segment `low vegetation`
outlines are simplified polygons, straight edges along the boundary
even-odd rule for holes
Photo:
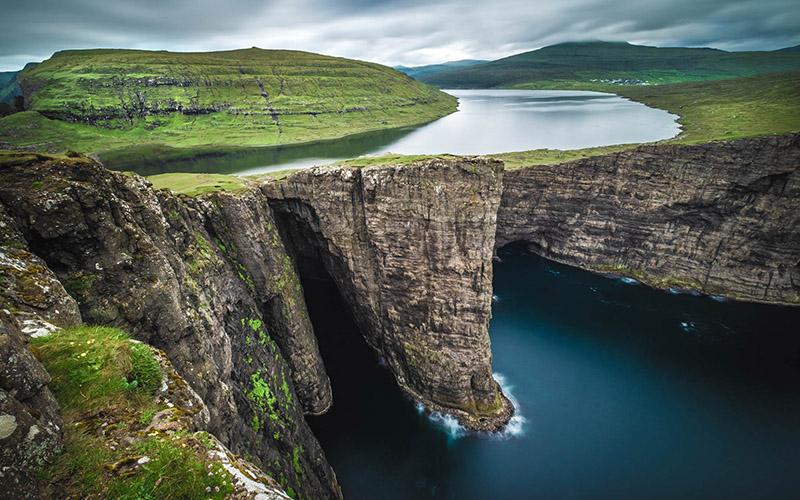
[[[252,183],[247,178],[233,175],[216,174],[170,173],[151,176],[147,178],[152,184],[154,189],[168,189],[177,194],[183,194],[189,196],[196,196],[215,191],[227,191],[234,192],[244,189]]]
[[[32,339],[32,349],[52,378],[50,386],[64,413],[65,448],[54,464],[42,473],[49,483],[51,496],[78,498],[150,499],[157,498],[223,498],[234,491],[231,478],[221,465],[210,460],[207,455],[208,444],[201,433],[193,434],[181,430],[165,432],[148,428],[153,416],[167,406],[155,396],[162,383],[161,367],[152,349],[144,344],[134,342],[122,331],[112,328],[83,326],[63,330],[46,337]]]
[[[375,64],[294,51],[252,49],[204,53],[181,53],[129,50],[88,50],[59,52],[47,61],[22,72],[18,78],[27,98],[26,111],[0,119],[0,142],[54,152],[67,150],[114,155],[113,150],[145,145],[196,148],[204,146],[271,146],[335,138],[366,131],[424,123],[455,111],[456,99],[394,70]]]
[[[614,89],[618,94],[657,108],[663,109],[680,116],[679,122],[683,132],[672,142],[685,143],[695,143],[719,140],[780,134],[800,131],[800,72],[789,73],[723,80],[655,86],[630,86]]]

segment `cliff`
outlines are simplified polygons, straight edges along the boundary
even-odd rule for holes
[[[140,340],[163,350],[181,375],[205,403],[209,413],[208,429],[235,453],[251,455],[269,475],[304,498],[340,497],[335,477],[303,416],[303,411],[322,411],[330,402],[330,389],[319,356],[307,319],[296,310],[305,310],[292,267],[287,266],[268,206],[257,193],[234,198],[219,193],[200,200],[180,199],[164,191],[155,193],[143,178],[112,173],[87,158],[42,159],[0,167],[0,200],[30,252],[41,258],[79,305],[84,323],[118,326]],[[236,260],[249,249],[249,240],[264,243],[249,259]]]
[[[490,160],[456,159],[426,161],[370,168],[336,167],[316,168],[296,173],[283,181],[267,184],[263,189],[274,211],[280,216],[290,249],[298,258],[321,263],[338,287],[365,339],[386,361],[400,386],[410,395],[430,408],[455,415],[466,427],[494,431],[506,423],[513,409],[492,377],[488,324],[491,314],[492,253],[497,210],[501,194],[502,163]]]
[[[13,220],[0,205],[0,484],[6,494],[21,498],[35,498],[40,494],[38,475],[40,468],[51,461],[62,449],[63,421],[58,404],[48,386],[51,377],[29,350],[29,338],[48,334],[60,327],[75,326],[81,322],[78,305],[65,291],[56,277],[39,258],[30,253]]]
[[[800,134],[683,146],[671,145],[640,146],[636,149],[554,165],[534,166],[505,172],[503,197],[498,214],[497,247],[516,241],[525,241],[531,250],[549,258],[588,269],[631,276],[659,288],[689,288],[710,294],[726,295],[746,300],[793,304],[800,302]]]
[[[334,399],[308,315],[297,267],[315,259],[333,278],[369,344],[381,354],[403,390],[430,409],[451,413],[472,429],[499,429],[511,415],[511,406],[492,377],[488,326],[491,310],[491,262],[497,209],[500,202],[502,165],[496,161],[451,159],[365,169],[345,167],[310,170],[284,180],[245,186],[237,192],[215,192],[194,198],[154,190],[142,177],[111,172],[88,158],[20,155],[0,164],[0,203],[4,232],[12,235],[15,247],[3,254],[28,258],[49,280],[35,290],[61,290],[60,294],[40,293],[38,300],[55,301],[50,309],[73,312],[61,323],[113,326],[162,351],[201,400],[209,418],[203,427],[234,453],[248,456],[286,491],[301,498],[335,498],[341,495],[335,476],[303,416],[325,412]],[[25,373],[36,379],[36,389],[47,397],[47,373],[33,365]],[[15,307],[10,313],[14,321],[26,321],[25,308]],[[15,350],[24,353],[27,336],[17,332]],[[25,269],[16,274],[27,288],[33,272]]]

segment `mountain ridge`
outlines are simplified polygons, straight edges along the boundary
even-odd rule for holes
[[[586,84],[657,84],[709,80],[781,72],[800,69],[800,55],[793,50],[731,52],[712,48],[658,47],[632,44],[627,42],[594,41],[590,42],[569,42],[548,46],[465,68],[450,68],[420,76],[422,81],[442,87],[476,88],[509,87],[524,83],[541,82],[543,86],[579,82]]]

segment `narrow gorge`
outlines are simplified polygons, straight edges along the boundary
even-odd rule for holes
[[[305,498],[340,498],[336,477],[304,416],[322,414],[336,401],[308,314],[301,280],[317,274],[331,280],[368,346],[383,359],[403,392],[429,409],[455,416],[464,427],[485,432],[501,429],[514,410],[492,375],[492,356],[488,331],[492,300],[492,261],[496,248],[520,240],[545,257],[601,272],[631,276],[658,287],[678,287],[757,301],[791,304],[800,302],[800,138],[797,134],[690,146],[656,145],[554,165],[533,166],[504,172],[501,161],[450,157],[371,167],[333,166],[303,170],[281,180],[266,180],[237,192],[216,192],[193,198],[155,190],[140,176],[111,172],[86,157],[26,156],[0,165],[0,277],[25,292],[0,294],[2,342],[24,354],[20,325],[46,329],[80,323],[121,327],[135,338],[162,350],[209,410],[206,428],[233,452],[250,458],[285,489]],[[10,416],[24,423],[3,438],[20,444],[9,473],[19,481],[31,479],[35,464],[47,459],[24,447],[33,420],[20,418],[25,401],[44,404],[56,421],[57,410],[34,359],[17,370],[37,374],[29,388],[20,387],[20,376],[2,375],[3,399],[16,398]],[[32,268],[47,278],[33,280]],[[46,434],[57,442],[58,429]],[[23,256],[31,265],[15,263]]]

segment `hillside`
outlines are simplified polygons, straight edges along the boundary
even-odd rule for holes
[[[412,125],[438,118],[455,110],[455,99],[392,69],[375,64],[296,51],[252,49],[204,53],[181,53],[110,49],[63,51],[37,66],[23,71],[19,78],[27,111],[0,120],[0,142],[54,151],[69,149],[85,152],[122,148],[136,144],[154,144],[182,147],[208,145],[265,146],[332,138],[376,129]]]
[[[663,48],[633,45],[625,42],[576,42],[555,45],[486,63],[458,69],[451,69],[422,76],[421,80],[446,88],[477,88],[508,87],[524,83],[536,83],[538,88],[565,88],[590,85],[627,85],[658,84],[721,79],[787,71],[800,69],[800,53],[792,51],[752,52],[730,52],[707,48]]]
[[[395,69],[404,73],[416,79],[420,79],[428,76],[448,70],[468,67],[489,62],[484,60],[474,60],[468,59],[466,60],[452,61],[439,64],[427,65],[410,67],[406,66],[396,66]]]

